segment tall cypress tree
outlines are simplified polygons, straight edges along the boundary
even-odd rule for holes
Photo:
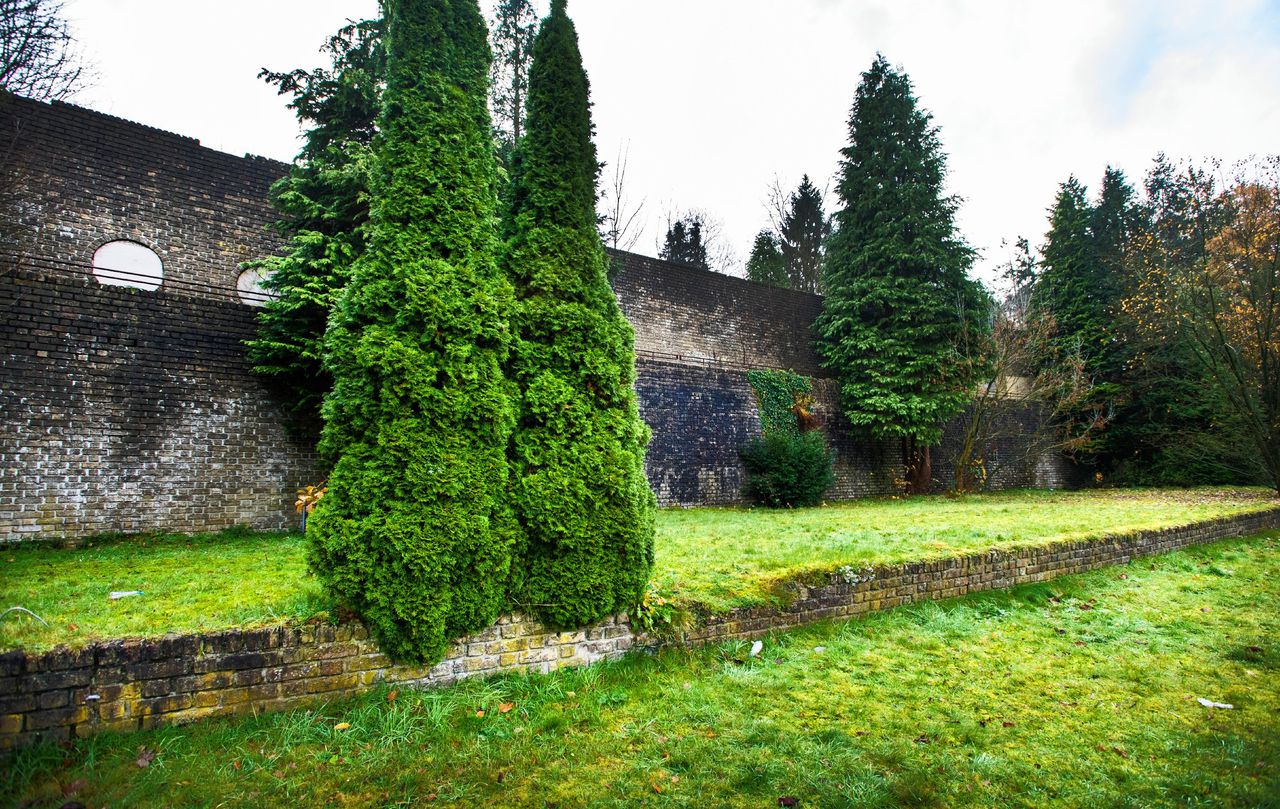
[[[822,194],[811,182],[808,175],[804,175],[798,189],[790,196],[787,212],[781,226],[781,251],[784,257],[790,288],[797,290],[816,293],[821,291],[821,270],[824,245],[828,230],[822,202]]]
[[[390,656],[411,662],[439,659],[451,639],[490,624],[503,608],[515,534],[513,517],[504,505],[508,472],[507,451],[514,420],[513,398],[502,372],[509,348],[510,287],[497,268],[494,220],[496,164],[486,99],[489,57],[485,26],[476,0],[384,0],[387,79],[375,153],[368,245],[334,311],[326,335],[327,364],[336,384],[324,403],[323,451],[337,462],[309,532],[309,564],[330,591],[363,617]]]
[[[530,604],[552,626],[579,626],[636,603],[653,567],[655,500],[644,475],[643,458],[650,431],[639,417],[635,392],[633,334],[607,282],[608,260],[596,228],[596,183],[599,167],[592,137],[588,80],[582,64],[575,27],[566,13],[564,0],[554,0],[535,42],[530,80],[528,116],[515,182],[514,234],[507,246],[504,263],[515,284],[517,300],[513,322],[516,337],[509,373],[521,390],[519,422],[512,453],[514,503],[524,532],[523,582],[515,581],[516,601]]]
[[[825,306],[815,325],[819,355],[840,382],[842,408],[853,425],[865,428],[876,438],[903,440],[912,491],[926,491],[930,481],[929,448],[941,440],[943,422],[957,414],[972,397],[973,371],[957,348],[966,329],[978,329],[983,306],[980,286],[966,275],[974,256],[955,228],[956,199],[944,196],[945,160],[931,116],[919,108],[908,76],[895,71],[880,54],[860,82],[849,123],[850,143],[844,150],[838,193],[843,208],[837,213],[824,267]]]

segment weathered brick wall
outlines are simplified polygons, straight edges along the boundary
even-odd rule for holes
[[[489,629],[455,643],[445,660],[431,668],[394,666],[373,645],[360,625],[279,627],[140,641],[116,641],[34,655],[16,651],[0,655],[0,749],[41,739],[58,741],[105,731],[124,731],[197,720],[205,717],[296,708],[319,701],[347,699],[378,683],[434,686],[501,672],[546,672],[618,657],[634,646],[662,644],[664,640],[635,635],[622,614],[594,627],[570,633],[551,632],[523,616],[508,616]],[[749,638],[826,619],[850,617],[928,599],[940,599],[1046,580],[1231,537],[1245,536],[1280,526],[1280,509],[1181,527],[1005,552],[1000,550],[939,561],[833,571],[819,587],[792,582],[787,606],[744,609],[709,618],[682,640],[689,645]]]
[[[318,482],[323,475],[309,441],[292,438],[283,427],[283,416],[244,363],[241,342],[252,334],[253,320],[242,305],[226,300],[100,286],[85,274],[58,267],[0,265],[0,308],[6,325],[0,337],[0,540],[39,536],[81,536],[105,531],[200,531],[241,525],[279,529],[293,523],[293,494],[300,486]]]
[[[154,250],[163,259],[165,290],[236,302],[235,285],[243,263],[277,251],[281,240],[267,227],[276,218],[268,198],[270,185],[289,171],[287,165],[263,158],[234,156],[200,146],[199,141],[62,103],[46,104],[0,94],[0,137],[13,137],[15,150],[25,169],[21,181],[31,189],[14,213],[29,237],[22,248],[46,261],[86,267],[101,244],[116,240],[133,240]]]
[[[0,310],[7,326],[0,344],[0,542],[32,536],[80,536],[102,531],[217,529],[238,523],[267,528],[285,524],[295,488],[317,482],[324,475],[308,445],[283,431],[281,412],[243,360],[242,341],[253,333],[255,310],[240,303],[234,286],[242,263],[279,249],[267,189],[289,167],[275,161],[226,155],[200,146],[197,141],[65,104],[46,104],[0,95],[0,147],[13,134],[23,197],[0,224],[18,225],[20,255],[0,256]],[[655,430],[646,468],[662,504],[740,503],[744,475],[737,449],[760,431],[756,403],[745,375],[750,368],[779,368],[822,377],[809,331],[822,299],[625,253],[615,253],[619,302],[636,330],[641,414]],[[834,382],[818,378],[815,388],[836,456],[837,480],[829,494],[832,499],[891,493],[901,466],[901,447],[870,442],[847,429],[837,411]],[[164,263],[164,284],[154,293],[98,285],[88,267],[98,246],[121,238],[152,247]],[[1008,485],[1031,485],[1043,479],[1025,473],[1008,478]]]
[[[618,271],[613,284],[623,311],[636,330],[636,350],[640,359],[741,369],[789,369],[806,376],[823,376],[812,341],[811,326],[822,307],[820,296],[779,289],[720,274],[632,254],[614,252],[612,258]]]

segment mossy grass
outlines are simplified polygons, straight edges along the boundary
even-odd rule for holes
[[[783,796],[813,807],[1272,806],[1280,788],[1280,610],[1280,533],[1272,532],[1028,587],[911,607],[766,637],[762,655],[752,658],[745,643],[641,655],[585,670],[472,682],[437,691],[383,690],[327,708],[83,740],[66,749],[51,745],[24,750],[4,763],[9,794],[38,805],[167,805],[518,806],[775,806]],[[1233,705],[1230,711],[1201,707],[1198,697]],[[148,768],[138,767],[139,749],[156,753]]]
[[[870,500],[785,511],[740,508],[665,509],[658,512],[654,584],[659,594],[699,613],[719,613],[737,607],[786,601],[788,580],[821,582],[829,571],[956,556],[998,548],[1011,549],[1192,523],[1280,506],[1274,495],[1264,488],[1063,492],[1022,491],[968,496]],[[157,635],[304,620],[333,611],[316,579],[307,576],[301,535],[236,530],[219,534],[148,536],[86,540],[74,549],[45,545],[0,547],[0,609],[17,605],[33,610],[50,624],[47,628],[26,616],[12,613],[0,621],[0,649],[21,646],[36,652],[59,644],[82,645],[95,639]],[[145,595],[110,601],[110,591],[142,590]]]

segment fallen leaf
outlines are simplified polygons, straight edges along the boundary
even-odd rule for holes
[[[1089,611],[1095,609],[1092,605],[1087,603],[1083,603],[1078,605],[1078,609],[1082,611]]]
[[[927,735],[922,734],[915,739],[914,738],[914,742],[918,744],[925,745],[929,744],[933,741]]]
[[[351,724],[347,722],[342,722],[335,725],[334,728],[335,731],[343,731],[348,730],[351,726]]]
[[[483,710],[477,710],[476,715],[477,718],[483,718],[485,715],[485,711]]]
[[[72,623],[67,625],[67,629],[72,632],[75,632],[79,630],[79,628],[77,624]]]
[[[1002,727],[1007,728],[1011,728],[1016,726],[1014,722],[1006,721],[1002,722]]]
[[[155,759],[157,754],[155,751],[149,750],[144,746],[138,747],[138,755],[135,763],[138,768],[148,768]]]
[[[393,702],[397,699],[398,695],[398,690],[391,690],[387,695],[387,702]]]
[[[778,798],[778,807],[794,807],[798,806],[798,799],[791,796],[783,796]]]
[[[1128,580],[1128,577],[1129,578],[1127,574],[1120,574],[1119,578],[1122,580]]]
[[[515,703],[502,703],[499,707],[499,713],[504,714],[508,713],[515,707]]]
[[[1249,646],[1248,649],[1249,652],[1255,654],[1260,654],[1264,651],[1262,647],[1258,646]]]
[[[62,793],[64,797],[70,797],[83,790],[86,785],[86,781],[83,779],[78,779],[62,787]]]
[[[1127,759],[1129,758],[1129,754],[1124,750],[1118,746],[1114,746],[1110,749],[1122,758]]]

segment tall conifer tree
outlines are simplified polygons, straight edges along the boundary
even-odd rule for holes
[[[486,95],[490,52],[477,0],[384,0],[387,80],[375,151],[368,245],[331,318],[326,336],[327,364],[336,384],[325,402],[322,449],[337,462],[310,530],[309,562],[329,591],[365,618],[387,653],[398,660],[427,661],[440,658],[451,639],[491,624],[504,606],[514,538],[514,519],[504,505],[508,474],[507,453],[514,417],[512,397],[502,371],[508,353],[511,288],[497,268],[494,220],[496,167]]]
[[[808,175],[804,175],[798,188],[789,198],[788,209],[781,226],[781,251],[784,257],[790,288],[813,293],[821,292],[821,269],[828,226],[822,203],[822,194],[811,182]]]
[[[851,422],[879,438],[904,440],[912,491],[926,491],[930,481],[929,447],[940,442],[943,423],[958,413],[972,397],[973,371],[956,347],[967,328],[976,330],[983,307],[980,287],[966,275],[974,256],[955,228],[956,199],[944,196],[945,160],[931,116],[919,108],[908,76],[895,71],[879,54],[858,88],[849,125],[851,142],[845,150],[838,190],[841,206],[828,248],[824,270],[825,304],[816,324],[820,357],[840,381],[842,407]]]
[[[555,626],[578,626],[631,606],[641,595],[652,568],[655,502],[644,473],[643,458],[650,432],[637,413],[632,328],[621,313],[607,280],[608,260],[596,228],[596,183],[599,167],[592,137],[588,80],[581,61],[576,31],[562,0],[553,0],[550,16],[543,21],[534,47],[527,125],[515,179],[514,235],[507,245],[505,264],[515,284],[517,301],[513,323],[517,338],[509,368],[522,393],[519,424],[513,447],[513,498],[525,536],[522,571],[526,578],[515,586],[517,601],[530,604],[546,620]]]

